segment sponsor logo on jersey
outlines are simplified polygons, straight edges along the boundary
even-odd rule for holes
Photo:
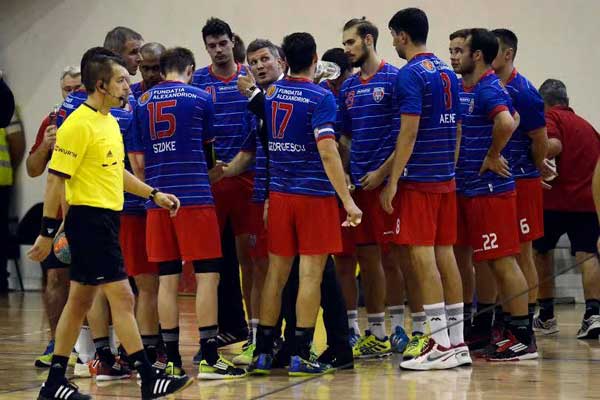
[[[373,89],[373,99],[378,103],[384,98],[385,92],[384,88],[382,87],[377,87]]]

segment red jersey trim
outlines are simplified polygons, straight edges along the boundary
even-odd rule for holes
[[[358,76],[361,83],[361,84],[365,84],[369,83],[372,78],[378,73],[382,70],[386,63],[385,60],[382,59],[378,68],[373,74],[368,77],[363,79],[360,75],[360,72],[357,73]]]
[[[412,61],[414,59],[418,57],[425,56],[432,56],[435,54],[431,52],[421,52],[416,54],[409,60],[407,61]]]
[[[237,70],[231,75],[227,77],[223,77],[215,74],[212,68],[212,64],[208,66],[209,73],[210,75],[224,83],[228,83],[232,81],[234,78],[238,76],[241,70],[242,65],[238,63],[236,63],[237,67]]]
[[[469,86],[463,85],[463,88],[465,92],[472,92],[475,86],[484,78],[490,75],[494,74],[494,70],[490,68],[491,69],[486,70],[477,80],[473,85]]]
[[[284,79],[285,80],[297,82],[303,82],[312,83],[313,81],[307,78],[299,77],[297,77],[285,76]]]
[[[335,135],[333,134],[326,134],[328,135],[324,135],[317,138],[317,142],[319,142],[326,139],[331,139],[335,141]]]
[[[145,152],[143,151],[128,151],[127,154],[145,154]]]
[[[488,116],[490,120],[493,120],[498,113],[505,111],[509,111],[508,107],[504,105],[498,105],[490,112]]]
[[[510,75],[508,79],[504,84],[507,85],[511,83],[515,78],[518,73],[516,68],[513,68],[513,70]]]

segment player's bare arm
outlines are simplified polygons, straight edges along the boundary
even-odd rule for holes
[[[531,153],[533,161],[538,170],[541,171],[543,167],[547,152],[548,146],[548,139],[546,130],[545,126],[527,133],[532,140],[531,147]]]
[[[492,134],[492,143],[489,149],[480,169],[480,174],[484,173],[485,171],[490,170],[503,177],[510,177],[511,175],[507,160],[502,156],[501,152],[505,147],[515,129],[515,121],[512,115],[507,111],[500,111],[494,118],[494,124]]]
[[[140,152],[129,152],[127,155],[134,175],[141,181],[145,181],[145,158],[144,153]]]
[[[246,171],[251,164],[255,158],[255,153],[247,151],[240,151],[229,163],[223,166],[223,177],[232,177],[237,176],[241,174]]]

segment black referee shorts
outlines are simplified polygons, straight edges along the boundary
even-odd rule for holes
[[[82,284],[93,285],[98,285],[112,282],[127,279],[120,247],[119,236],[120,213],[112,210],[83,206],[70,206],[65,222],[65,232],[68,240],[71,254],[70,279]]]
[[[600,232],[599,225],[596,213],[592,212],[572,212],[544,210],[544,237],[533,241],[533,248],[540,253],[546,253],[555,248],[561,236],[566,233],[571,244],[571,253],[573,256],[577,252],[582,252],[595,254],[597,251],[596,243]]]

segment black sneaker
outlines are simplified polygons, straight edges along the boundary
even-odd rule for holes
[[[141,389],[142,399],[145,400],[155,399],[159,398],[182,391],[194,381],[186,376],[180,377],[165,375],[160,375],[155,378],[147,382],[142,382]],[[91,397],[86,397],[86,399],[91,399]]]
[[[78,386],[70,382],[65,379],[65,381],[59,385],[55,386],[48,386],[46,382],[42,386],[37,400],[53,400],[57,399],[82,400],[90,400],[93,398],[89,395],[83,394],[79,392]]]
[[[217,346],[218,348],[230,345],[236,343],[241,342],[248,338],[248,332],[247,328],[239,332],[220,332],[217,336]]]
[[[318,362],[324,364],[328,364],[335,368],[338,368],[343,370],[354,369],[354,363],[353,356],[351,347],[345,350],[337,350],[329,346],[317,359]]]
[[[497,362],[518,361],[530,360],[537,359],[539,356],[536,344],[533,339],[529,345],[520,342],[511,332],[507,330],[505,338],[495,352],[491,353],[487,358],[487,361]]]
[[[588,318],[582,320],[581,327],[577,334],[577,339],[597,339],[600,335],[600,315],[593,315]]]

